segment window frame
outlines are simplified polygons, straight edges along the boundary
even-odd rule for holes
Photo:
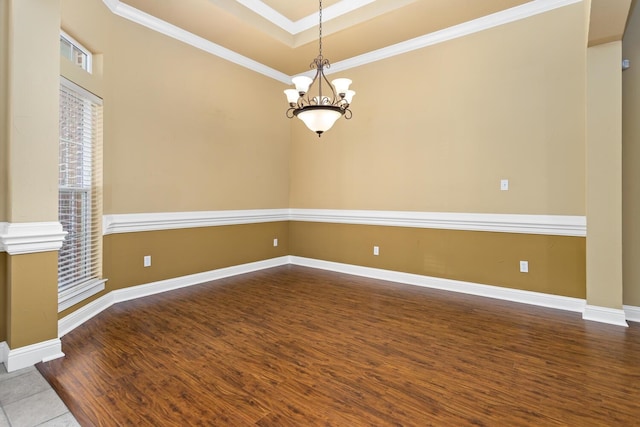
[[[93,69],[93,54],[86,48],[80,43],[64,31],[60,29],[60,41],[64,40],[71,45],[72,48],[75,48],[84,54],[86,58],[85,66],[82,66],[66,56],[62,55],[61,51],[61,55],[68,59],[76,65],[83,69],[92,75]]]

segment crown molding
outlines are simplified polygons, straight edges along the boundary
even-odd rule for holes
[[[11,255],[15,255],[40,252],[55,251],[60,249],[67,233],[63,230],[62,225],[58,222],[5,223],[0,223],[0,251],[5,251]]]
[[[570,5],[582,2],[584,0],[534,0],[525,4],[432,33],[335,63],[327,70],[327,74],[343,71],[422,48],[454,39],[530,17]],[[119,16],[231,62],[286,84],[290,84],[291,76],[281,72],[196,35],[153,16],[132,7],[118,0],[102,0],[111,12]],[[365,4],[356,3],[352,6],[343,1],[336,4],[334,13],[338,16],[348,12],[350,7],[360,7]],[[253,10],[261,10],[259,4],[269,8],[260,1],[255,0],[244,0],[240,3]],[[289,25],[271,13],[267,20],[275,19],[278,23],[273,22],[280,27]],[[300,22],[311,18],[307,17],[293,24],[302,28],[308,24]],[[292,22],[270,8],[273,12],[289,22]],[[365,2],[370,0],[354,0],[358,2]]]
[[[126,4],[118,0],[102,0],[111,12],[121,17],[194,47],[258,73],[287,84],[290,84],[290,77],[283,73],[249,58],[194,34]]]
[[[315,13],[307,16],[296,21],[292,21],[260,0],[236,0],[236,1],[254,12],[293,36],[314,27],[318,24],[318,17]],[[343,0],[323,9],[323,22],[327,22],[365,6],[377,0],[351,0],[349,1]]]
[[[420,49],[500,26],[573,4],[582,2],[584,0],[535,0],[528,3],[441,30],[370,52],[345,60],[332,63],[326,74],[336,73]]]

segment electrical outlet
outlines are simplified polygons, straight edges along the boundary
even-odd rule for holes
[[[373,255],[378,256],[379,254],[379,248],[378,246],[374,246],[373,249]]]
[[[144,255],[143,262],[143,266],[146,267],[150,267],[151,265],[151,256],[149,255],[145,256]]]
[[[529,271],[528,261],[520,261],[520,272],[524,273],[528,273]]]
[[[502,179],[500,182],[500,190],[503,191],[508,191],[509,189],[509,183],[508,179]]]
[[[278,246],[278,240],[279,239],[275,238],[273,240],[273,246],[276,247]]]

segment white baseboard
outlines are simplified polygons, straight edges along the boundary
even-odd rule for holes
[[[621,326],[628,327],[625,315],[625,311],[621,309],[615,309],[604,307],[590,305],[586,305],[583,314],[583,319]]]
[[[623,308],[625,315],[627,321],[640,322],[640,307],[639,307],[624,305]]]
[[[9,347],[5,341],[1,342],[0,343],[0,363],[2,363],[6,365],[9,351]]]
[[[114,296],[112,292],[106,294],[71,313],[58,321],[58,334],[60,338],[98,314],[110,307],[114,304]]]
[[[291,256],[291,264],[334,271],[349,274],[419,286],[509,301],[581,313],[586,305],[585,300],[581,299],[542,293],[460,281],[412,274],[352,265],[306,258]]]
[[[14,371],[31,366],[37,363],[49,361],[64,356],[61,347],[61,342],[59,338],[50,340],[14,349],[11,349],[3,342],[5,348],[1,353],[5,353],[3,361],[8,372]]]
[[[298,265],[394,282],[492,298],[573,312],[582,313],[584,319],[625,326],[625,311],[630,321],[640,321],[640,308],[627,306],[624,311],[607,309],[586,305],[586,301],[582,299],[508,288],[419,275],[294,256],[285,256],[267,260],[219,269],[150,283],[113,291],[92,302],[59,320],[58,326],[60,338],[104,310],[117,303],[237,275],[288,264]]]
[[[58,325],[59,336],[62,337],[74,329],[114,304],[121,302],[169,291],[189,286],[196,285],[223,278],[288,264],[289,256],[284,256],[276,258],[219,269],[150,283],[112,291],[59,320]]]

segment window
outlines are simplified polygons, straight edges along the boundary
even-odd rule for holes
[[[64,230],[68,233],[58,255],[58,276],[59,312],[104,289],[105,280],[101,279],[102,237],[101,227],[102,209],[102,103],[101,99],[61,77],[60,95],[59,184],[59,199],[58,218]]]
[[[60,38],[60,54],[91,74],[92,71],[92,53],[67,34],[61,31]]]

